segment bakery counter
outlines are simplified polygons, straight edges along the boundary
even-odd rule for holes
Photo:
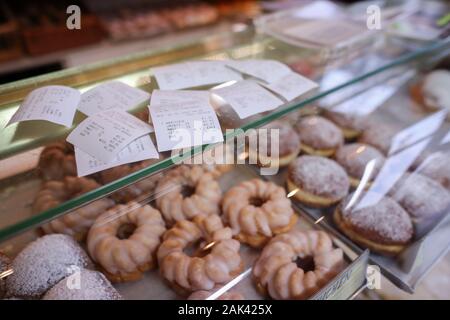
[[[356,255],[339,247],[340,242],[328,233],[323,231],[294,209],[283,186],[263,180],[248,166],[233,166],[210,168],[194,165],[182,165],[162,173],[154,193],[128,202],[119,202],[119,196],[123,200],[124,193],[116,194],[78,209],[22,236],[2,243],[0,295],[7,299],[101,299],[105,300],[128,299],[223,299],[227,300],[258,299],[348,299],[364,287],[368,252]],[[251,208],[260,212],[255,216],[240,220],[235,215],[244,217]],[[79,288],[74,288],[76,276],[80,279]],[[203,208],[201,215],[196,208]]]

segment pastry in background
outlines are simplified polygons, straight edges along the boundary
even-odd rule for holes
[[[330,121],[320,116],[309,116],[300,119],[295,128],[299,135],[301,140],[301,150],[307,154],[328,157],[334,155],[337,150],[344,142],[344,138],[341,130],[334,124]]]
[[[362,206],[362,202],[353,200],[355,194],[351,194],[336,207],[333,217],[336,224],[341,231],[351,240],[365,248],[369,248],[371,251],[385,255],[396,255],[405,249],[405,247],[411,242],[414,233],[412,221],[408,214],[396,201],[389,197],[383,197],[375,204],[370,204],[366,206]],[[363,199],[367,193],[360,195],[359,199]]]
[[[223,220],[232,228],[233,234],[239,241],[246,243],[253,247],[261,247],[277,234],[288,231],[296,224],[297,217],[291,206],[291,201],[287,198],[285,189],[271,182],[267,182],[259,179],[254,179],[242,182],[228,190],[224,196],[222,204]]]
[[[350,182],[347,174],[343,168],[336,162],[328,158],[313,156],[301,156],[289,164],[287,176],[287,187],[290,195],[304,204],[313,207],[322,208],[331,206],[339,202],[348,194],[350,186]]]
[[[75,159],[73,146],[65,141],[60,141],[51,144],[45,147],[41,153],[38,164],[38,169],[41,177],[45,180],[62,180],[66,176],[77,176],[77,171]]]
[[[329,110],[325,110],[321,115],[331,121],[340,128],[346,140],[353,140],[359,137],[362,133],[365,127],[366,123],[366,118],[359,116],[350,114],[335,112]]]
[[[449,112],[448,119],[450,119],[450,71],[446,70],[436,70],[431,72],[424,77],[422,82],[411,87],[411,94],[413,99],[418,103],[429,111],[435,111],[446,110]]]
[[[416,171],[418,173],[440,183],[443,187],[450,191],[450,151],[440,151],[429,155],[418,167]]]
[[[84,240],[90,227],[91,227],[97,217],[106,210],[114,205],[114,201],[105,197],[84,205],[48,222],[42,226],[43,231],[48,234],[53,233],[63,233],[72,236],[78,241]],[[88,178],[65,177],[62,181],[48,181],[43,184],[34,201],[32,210],[36,215],[66,202],[67,201],[82,195],[101,186],[93,180]]]
[[[353,188],[357,188],[359,185],[364,174],[368,167],[369,163],[373,162],[373,169],[370,173],[370,178],[365,188],[370,187],[371,183],[376,177],[381,169],[385,161],[385,158],[383,154],[375,148],[361,143],[354,143],[352,144],[345,145],[339,148],[335,156],[336,161],[345,169],[349,177],[350,183]]]
[[[382,123],[368,123],[365,129],[362,134],[358,140],[358,142],[370,145],[376,148],[384,154],[388,155],[394,135],[396,134],[396,130],[391,126],[387,125],[383,125]]]

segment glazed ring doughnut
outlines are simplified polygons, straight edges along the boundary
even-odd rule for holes
[[[159,249],[157,255],[161,273],[164,278],[172,285],[177,292],[184,294],[199,290],[211,290],[217,285],[226,283],[239,273],[242,268],[242,262],[239,253],[240,245],[238,241],[232,239],[232,233],[230,228],[225,228],[219,216],[215,215],[195,217],[193,221],[183,220],[177,222],[174,227],[166,232],[163,237],[163,241]],[[185,252],[192,246],[199,248],[191,255]]]
[[[64,141],[60,141],[49,145],[41,152],[38,164],[39,169],[41,177],[45,180],[60,180],[67,176],[77,176],[77,172],[75,160],[73,147],[68,143]]]
[[[133,200],[138,201],[153,196],[157,183],[162,177],[162,173],[157,173],[140,180],[122,189],[118,190],[111,194],[111,198],[120,203],[127,203]],[[128,164],[115,167],[104,171],[99,174],[101,183],[106,184],[115,181],[132,173],[147,167],[155,163],[155,160],[147,160],[133,164]]]
[[[198,166],[190,166],[183,165],[171,171],[166,175],[164,180],[161,180],[157,187],[155,193],[159,196],[156,200],[156,204],[168,225],[173,225],[176,221],[185,220],[190,220],[198,215],[202,215],[219,214],[220,210],[219,205],[222,196],[220,187],[217,181],[208,173]]]
[[[57,233],[61,233],[69,235],[75,238],[76,240],[81,241],[85,238],[89,229],[92,225],[97,217],[106,210],[114,205],[114,201],[107,198],[103,198],[88,204],[58,218],[53,220],[41,227],[46,234]],[[33,212],[36,214],[57,206],[62,203],[99,187],[100,185],[93,180],[88,178],[65,177],[62,181],[46,181],[38,193],[33,205]]]
[[[310,297],[328,282],[333,277],[340,272],[343,261],[343,253],[341,249],[334,249],[330,238],[325,232],[319,231],[309,231],[305,232],[295,231],[291,231],[275,237],[268,243],[255,263],[253,270],[253,276],[256,281],[258,290],[274,299],[280,300],[293,299],[305,299]]]
[[[286,193],[284,189],[271,182],[266,182],[259,179],[254,179],[240,183],[228,190],[224,197],[222,207],[225,221],[229,224],[233,231],[233,233],[239,241],[246,243],[253,247],[259,247],[263,245],[272,237],[277,234],[288,231],[295,225],[297,218],[291,206],[291,201],[286,197]]]
[[[155,266],[155,261],[154,256],[159,245],[161,236],[166,231],[164,222],[159,211],[148,205],[143,206],[135,202],[131,202],[126,205],[118,205],[114,207],[98,217],[88,234],[87,243],[88,251],[94,261],[96,261],[102,268],[105,275],[113,282],[132,281],[140,278],[143,272],[147,271]]]

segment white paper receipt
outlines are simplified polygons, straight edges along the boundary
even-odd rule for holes
[[[256,114],[274,109],[283,104],[283,101],[278,98],[255,82],[246,80],[248,81],[242,81],[227,87],[212,90],[211,93],[216,94],[227,102],[236,112],[241,119],[243,119]]]
[[[149,135],[147,134],[135,140],[129,144],[123,149],[121,150],[114,160],[108,163],[103,162],[93,157],[76,147],[75,148],[75,156],[77,168],[77,176],[82,177],[88,175],[114,167],[125,164],[150,159],[158,159],[159,155]]]
[[[314,89],[318,88],[318,84],[296,73],[292,72],[279,80],[271,84],[265,85],[264,86],[276,93],[280,95],[289,101],[294,99],[304,94],[309,92]]]
[[[273,60],[255,59],[248,60],[233,60],[227,61],[227,65],[231,68],[240,72],[247,75],[252,76],[259,79],[264,81],[267,83],[271,83],[277,81],[286,76],[292,72],[290,68],[286,65],[278,61]]]
[[[165,91],[155,90],[152,94],[150,105],[150,113],[154,127],[159,152],[219,142],[223,141],[223,136],[220,125],[215,112],[209,102],[209,91]]]
[[[72,126],[73,119],[80,100],[80,92],[72,88],[64,86],[58,86],[46,86],[32,91],[21,104],[19,108],[10,120],[7,125],[18,122],[32,120],[44,120],[62,125],[68,127]]]
[[[103,162],[108,163],[112,161],[118,156],[119,152],[131,142],[153,130],[152,126],[138,119],[125,111],[113,109],[102,112],[89,117],[79,124],[67,137],[67,141],[71,143],[76,147]]]
[[[238,73],[226,67],[225,62],[223,61],[194,61],[184,63],[174,64],[166,66],[156,67],[151,69],[152,74],[155,75],[160,90],[174,90],[197,87],[206,85],[223,83],[234,80],[241,80],[242,76]]]
[[[134,108],[143,103],[150,98],[150,94],[140,89],[132,87],[119,81],[110,81],[97,86],[87,91],[81,95],[81,99],[78,110],[89,116],[99,112],[111,109],[118,109],[126,111]]]

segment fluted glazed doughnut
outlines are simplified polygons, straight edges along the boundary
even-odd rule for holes
[[[114,282],[129,281],[135,280],[140,278],[142,273],[154,267],[155,263],[154,255],[160,243],[162,234],[165,232],[165,224],[158,210],[148,205],[143,206],[135,202],[131,202],[125,205],[118,205],[114,207],[98,217],[88,234],[87,243],[88,251],[93,260],[97,262],[102,268],[107,278]]]
[[[156,173],[152,175],[136,182],[111,194],[111,198],[120,203],[126,203],[133,200],[138,201],[142,199],[151,197],[153,196],[156,185],[163,175],[162,173]],[[130,164],[121,165],[104,171],[99,174],[101,183],[106,184],[115,181],[132,173],[140,170],[154,164],[156,160],[146,160],[141,162]]]
[[[295,225],[297,218],[291,206],[291,201],[287,198],[285,189],[271,182],[266,182],[259,179],[252,179],[241,183],[229,189],[224,197],[222,205],[224,220],[229,224],[233,231],[233,235],[240,241],[248,244],[254,247],[259,247],[265,244],[270,238],[279,233],[285,232],[289,230]]]
[[[97,217],[110,207],[114,205],[114,201],[107,198],[103,198],[83,206],[68,213],[59,218],[53,220],[42,226],[43,231],[48,234],[53,233],[63,233],[72,236],[79,241],[84,239],[89,229],[92,225]],[[44,183],[40,191],[39,191],[33,204],[33,212],[38,213],[47,210],[67,201],[99,187],[100,185],[93,180],[88,178],[66,177],[61,181],[48,181]]]
[[[60,180],[67,176],[77,176],[77,173],[75,160],[73,147],[68,143],[64,141],[60,141],[51,144],[44,148],[41,153],[38,165],[41,177],[45,180]]]
[[[221,198],[221,190],[217,181],[207,172],[198,166],[190,166],[182,165],[167,174],[164,179],[159,182],[155,192],[158,196],[156,203],[168,225],[173,225],[176,221],[185,220],[190,220],[198,215],[202,215],[219,214],[219,205]]]
[[[303,232],[295,230],[278,235],[271,240],[265,247],[256,262],[253,269],[253,276],[256,282],[258,288],[262,293],[267,294],[274,299],[280,300],[293,299],[306,299],[313,295],[341,270],[343,259],[343,253],[341,249],[334,249],[330,238],[325,232],[319,231],[311,231]],[[314,267],[309,268],[307,266],[301,267],[308,258],[312,258]]]
[[[158,260],[162,276],[178,291],[183,293],[201,290],[211,290],[217,285],[226,283],[236,276],[242,267],[242,262],[239,253],[240,243],[236,240],[232,239],[232,233],[230,228],[225,228],[219,216],[215,215],[195,217],[193,221],[183,220],[177,222],[174,227],[166,232],[163,237],[163,241],[158,251]],[[192,255],[188,255],[185,251],[188,247],[198,244],[198,249]]]

